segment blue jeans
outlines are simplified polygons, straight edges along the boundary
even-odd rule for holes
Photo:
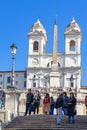
[[[64,115],[67,115],[68,113],[68,109],[67,108],[63,108]]]
[[[40,101],[36,102],[35,106],[35,110],[37,113],[38,115],[39,111],[40,102],[38,102]]]
[[[25,114],[26,116],[29,110],[29,115],[31,115],[30,106],[32,105],[30,103],[26,103],[26,109]]]
[[[2,100],[0,100],[0,109],[2,109]]]
[[[58,115],[57,120],[57,124],[60,124],[62,119],[63,113],[62,108],[58,108]]]
[[[52,115],[54,114],[54,107],[51,107],[50,110],[49,114]]]
[[[76,123],[75,122],[74,117],[74,115],[70,116],[68,116],[68,122],[69,124],[72,117],[72,124]]]

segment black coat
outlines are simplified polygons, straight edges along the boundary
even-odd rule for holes
[[[56,101],[56,106],[55,104],[56,108],[63,108],[63,97],[61,96],[59,96]]]
[[[76,100],[73,96],[73,98],[69,98],[68,101],[68,116],[73,116],[75,111]]]
[[[33,93],[27,93],[26,102],[27,103],[32,103],[34,99],[34,97]]]

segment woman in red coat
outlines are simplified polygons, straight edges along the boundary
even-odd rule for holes
[[[43,112],[44,114],[48,114],[50,110],[50,98],[49,93],[46,93],[46,94],[43,100]]]

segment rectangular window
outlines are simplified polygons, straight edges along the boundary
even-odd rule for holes
[[[1,73],[0,76],[1,77],[2,77]]]
[[[26,78],[26,71],[24,74],[24,78]]]
[[[26,88],[26,81],[24,81],[24,88]]]
[[[7,83],[11,83],[11,77],[7,77]]]

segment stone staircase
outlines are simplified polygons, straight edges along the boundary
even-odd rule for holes
[[[57,125],[56,123],[57,115],[32,115],[30,116],[19,116],[15,118],[12,122],[9,122],[7,126],[2,130],[87,130],[87,116],[76,116],[75,119],[75,124],[68,124],[67,121],[67,116],[63,116],[62,120],[61,125]]]

